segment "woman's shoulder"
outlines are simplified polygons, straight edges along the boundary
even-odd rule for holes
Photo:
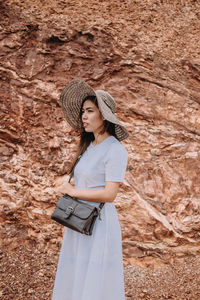
[[[110,145],[113,147],[117,147],[121,148],[126,149],[125,147],[116,137],[112,136],[110,138]]]
[[[128,155],[128,153],[125,147],[118,139],[113,136],[111,136],[109,142],[108,152],[111,156],[113,153],[117,153],[123,155],[121,154],[125,155]]]

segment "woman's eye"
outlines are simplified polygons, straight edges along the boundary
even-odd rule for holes
[[[93,112],[93,110],[91,109],[85,109],[87,110],[82,110],[81,114],[84,114],[86,112]]]

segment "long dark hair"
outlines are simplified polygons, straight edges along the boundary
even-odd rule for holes
[[[82,126],[81,134],[80,132],[80,138],[79,145],[77,151],[77,152],[68,170],[68,174],[71,172],[77,160],[77,158],[85,152],[87,148],[90,144],[95,138],[93,132],[86,132]],[[104,120],[103,128],[100,133],[101,134],[107,132],[113,136],[117,138],[115,132],[115,125],[112,123],[106,120]],[[86,100],[90,100],[92,102],[99,108],[96,96],[87,96],[83,101],[80,112],[80,119],[82,123],[82,109],[83,105]]]

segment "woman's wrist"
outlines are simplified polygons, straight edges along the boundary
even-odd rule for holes
[[[68,194],[70,195],[68,196],[75,197],[76,197],[76,190],[73,186]]]

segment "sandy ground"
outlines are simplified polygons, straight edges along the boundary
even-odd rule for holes
[[[0,297],[1,300],[20,300],[39,299],[50,300],[54,282],[59,251],[48,253],[39,249],[35,246],[24,246],[20,246],[11,253],[5,248],[0,251],[1,278]],[[191,257],[185,258],[184,263],[176,264],[160,269],[145,269],[133,266],[126,266],[125,272],[126,300],[138,299],[160,299],[175,299],[179,300],[200,299],[200,257]]]

